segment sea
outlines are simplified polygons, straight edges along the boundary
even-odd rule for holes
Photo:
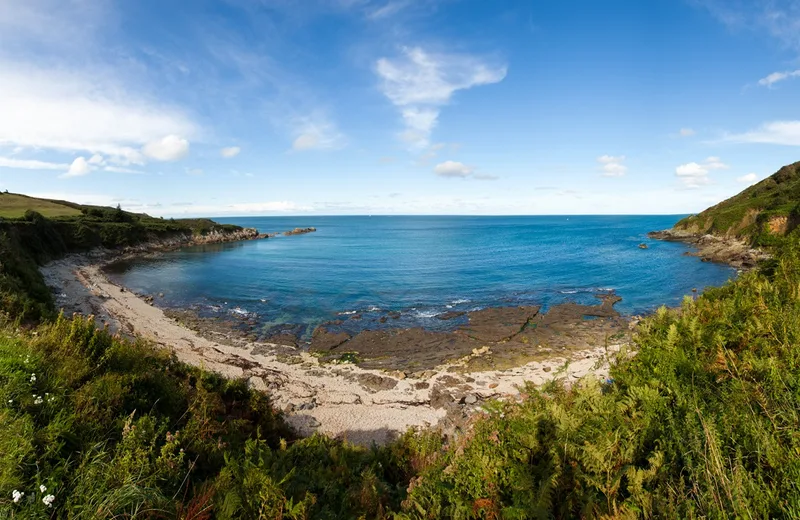
[[[317,232],[262,240],[188,247],[152,258],[138,259],[116,265],[110,272],[111,279],[140,294],[156,295],[156,305],[167,308],[189,308],[204,316],[246,318],[266,335],[287,330],[307,339],[319,323],[341,321],[352,332],[369,328],[418,326],[433,330],[454,326],[457,322],[436,318],[444,313],[475,310],[492,306],[535,305],[549,306],[568,301],[589,304],[599,303],[595,295],[613,292],[623,299],[615,307],[624,315],[645,315],[663,305],[676,306],[686,296],[710,286],[719,286],[737,275],[734,269],[686,255],[689,245],[648,239],[646,232],[670,228],[681,216],[297,216],[222,218],[214,219],[271,233],[313,226]]]

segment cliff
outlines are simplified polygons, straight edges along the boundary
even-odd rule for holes
[[[774,174],[734,196],[697,214],[679,221],[674,227],[674,231],[698,235],[710,234],[715,236],[741,239],[753,245],[773,245],[776,239],[791,233],[800,223],[800,161],[783,167]]]
[[[18,194],[0,193],[0,312],[25,321],[37,320],[53,311],[52,298],[36,266],[68,254],[84,252],[99,248],[114,250],[140,250],[167,249],[187,245],[249,240],[267,237],[254,229],[247,229],[234,225],[220,224],[208,219],[163,219],[124,211],[119,207],[115,208],[80,205],[68,202],[34,198]]]

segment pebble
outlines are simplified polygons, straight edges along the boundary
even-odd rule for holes
[[[474,394],[468,394],[464,399],[465,404],[470,405],[472,405],[476,403],[478,399],[477,398]]]

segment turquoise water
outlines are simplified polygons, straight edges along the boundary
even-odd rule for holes
[[[257,321],[267,331],[279,324],[300,324],[295,330],[308,335],[315,325],[359,313],[364,317],[352,327],[411,326],[418,325],[433,329],[453,324],[434,318],[447,310],[470,310],[490,306],[526,304],[550,305],[568,300],[594,304],[597,292],[613,290],[624,299],[616,307],[625,314],[646,313],[664,304],[675,305],[694,288],[722,284],[736,273],[727,267],[684,256],[686,245],[647,239],[646,232],[671,227],[679,216],[399,217],[304,217],[227,218],[218,220],[271,232],[314,226],[317,233],[230,244],[187,248],[148,260],[139,260],[120,266],[111,277],[138,293],[165,295],[157,304],[168,307],[192,307],[204,314],[242,315]],[[400,317],[381,325],[379,318],[389,311],[400,311]],[[644,241],[649,249],[637,247]]]

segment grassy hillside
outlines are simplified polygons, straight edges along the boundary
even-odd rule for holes
[[[0,209],[18,216],[11,218],[0,218],[0,307],[22,321],[31,321],[52,313],[51,297],[38,271],[38,265],[69,253],[87,251],[97,247],[115,248],[134,245],[149,241],[240,230],[238,226],[218,224],[208,219],[164,219],[127,212],[119,208],[88,206],[61,201],[51,201],[3,192],[0,196]],[[45,217],[39,209],[64,214],[51,218]]]
[[[747,238],[761,245],[767,245],[774,242],[773,237],[784,236],[794,230],[800,222],[800,162],[782,167],[778,172],[732,197],[696,215],[685,218],[676,224],[675,228],[696,233],[709,233]]]
[[[19,218],[23,217],[26,211],[33,210],[48,218],[55,217],[73,217],[81,214],[80,209],[57,201],[33,198],[24,195],[9,193],[0,193],[0,217],[5,218]]]

